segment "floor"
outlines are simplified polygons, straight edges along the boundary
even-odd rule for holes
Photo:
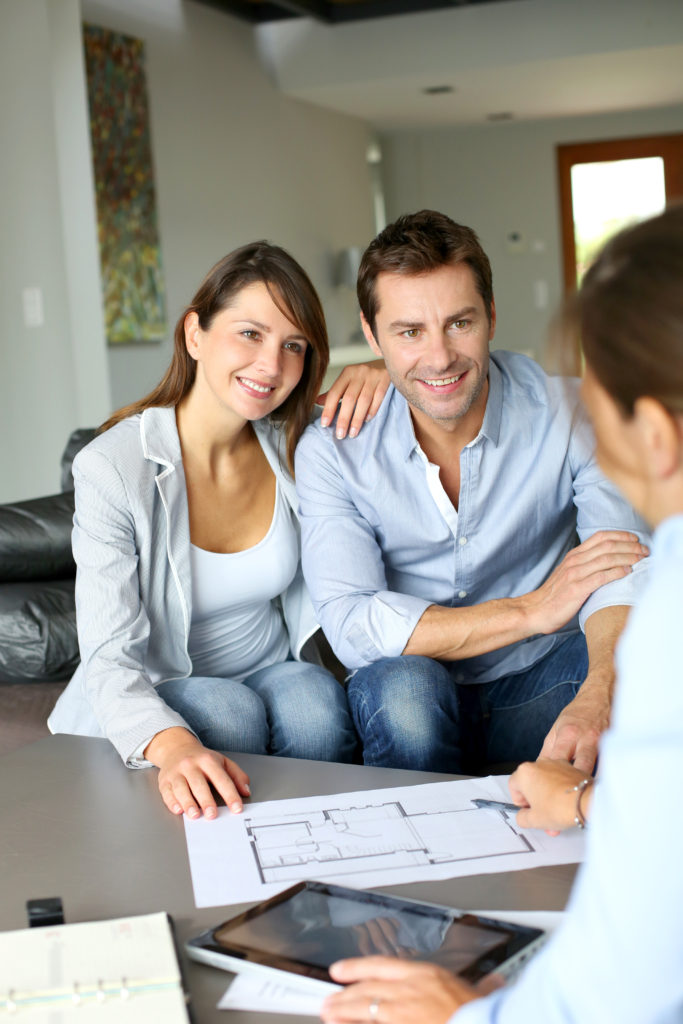
[[[0,684],[0,755],[49,735],[46,720],[65,684],[61,683]]]

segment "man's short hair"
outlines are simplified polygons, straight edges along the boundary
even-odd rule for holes
[[[468,227],[456,223],[446,215],[433,210],[423,210],[416,213],[403,215],[383,230],[370,244],[363,255],[358,273],[357,292],[360,308],[374,335],[378,305],[376,293],[376,280],[380,273],[389,272],[411,275],[426,273],[444,266],[464,262],[472,269],[477,290],[484,303],[487,317],[491,321],[493,295],[490,263],[474,231]]]

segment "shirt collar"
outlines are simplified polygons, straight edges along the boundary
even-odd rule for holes
[[[484,419],[478,435],[470,444],[474,444],[483,435],[497,447],[500,435],[503,399],[503,385],[501,373],[495,362],[489,359],[489,387]],[[411,455],[419,446],[416,436],[408,402],[392,385],[390,399],[392,405],[396,407],[399,443],[403,458],[406,462]]]

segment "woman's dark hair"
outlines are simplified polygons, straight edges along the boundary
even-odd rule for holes
[[[683,205],[675,205],[660,215],[624,230],[609,241],[586,274],[579,292],[569,300],[563,322],[579,336],[586,360],[599,382],[628,416],[633,415],[635,401],[642,396],[654,397],[672,412],[683,414]]]
[[[360,308],[374,335],[378,305],[375,282],[381,272],[390,272],[417,275],[462,262],[472,269],[477,290],[483,301],[487,317],[491,321],[493,295],[490,263],[474,231],[468,227],[458,224],[444,214],[430,210],[423,210],[416,213],[403,215],[383,230],[369,245],[362,257],[357,280],[357,292]]]
[[[145,397],[118,410],[99,429],[105,431],[123,419],[153,406],[175,407],[190,390],[195,380],[196,362],[188,353],[185,342],[185,319],[189,313],[196,312],[201,330],[208,331],[215,316],[230,305],[239,291],[254,282],[263,282],[280,311],[300,330],[307,340],[304,367],[300,381],[282,405],[269,415],[272,420],[284,426],[288,465],[292,469],[296,445],[308,422],[328,364],[329,348],[324,314],[320,300],[307,274],[286,250],[265,241],[258,241],[237,249],[218,262],[207,274],[191,302],[178,319],[174,334],[174,351],[171,363],[160,383]]]

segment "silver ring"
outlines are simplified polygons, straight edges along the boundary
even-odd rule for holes
[[[375,1021],[378,1019],[380,1001],[374,999],[369,1005],[369,1016],[370,1020]]]

